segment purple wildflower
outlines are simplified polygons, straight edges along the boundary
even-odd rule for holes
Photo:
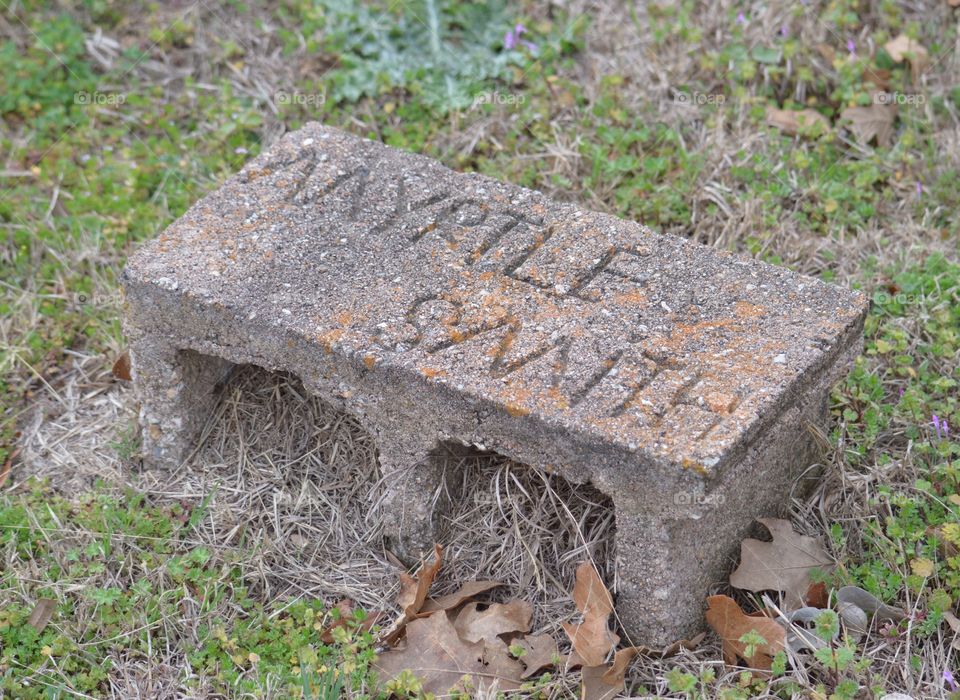
[[[782,23],[780,30],[780,33],[781,37],[785,38],[789,36],[789,28],[786,23]]]
[[[922,183],[918,181],[916,184],[916,191],[918,196],[922,196],[923,190],[923,188]]]
[[[504,48],[509,51],[515,49],[519,42],[528,50],[534,53],[537,51],[537,45],[529,41],[521,40],[521,36],[528,31],[523,24],[517,23],[515,27],[504,35]]]
[[[856,57],[856,44],[851,38],[847,43],[847,49],[851,56]]]
[[[905,391],[905,387],[900,387],[899,392],[899,398],[903,398]]]
[[[939,418],[936,414],[932,414],[932,419],[931,423],[934,427],[937,435],[937,440],[942,439],[941,430],[941,423]]]
[[[943,674],[943,678],[946,683],[952,692],[955,692],[958,688],[958,687],[950,670],[948,669],[944,669]]]
[[[949,439],[949,427],[948,423],[946,419],[941,421],[941,427],[943,435],[943,439]]]
[[[743,12],[742,11],[738,13],[736,20],[737,24],[741,25],[742,26],[746,26],[747,22],[746,18]]]

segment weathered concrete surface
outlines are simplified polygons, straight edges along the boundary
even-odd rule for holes
[[[867,303],[864,296],[768,265],[653,232],[643,226],[548,200],[537,192],[450,170],[429,159],[402,152],[312,123],[259,157],[131,258],[124,274],[127,319],[147,460],[157,466],[175,466],[187,455],[210,408],[214,387],[235,362],[295,372],[310,389],[359,417],[379,441],[382,466],[390,484],[391,530],[409,554],[431,543],[430,497],[440,477],[427,455],[444,440],[480,446],[578,482],[588,481],[612,497],[617,511],[618,613],[633,639],[657,645],[699,627],[703,597],[710,584],[725,578],[736,545],[754,517],[780,508],[795,476],[816,458],[807,425],[826,421],[828,390],[857,354]]]

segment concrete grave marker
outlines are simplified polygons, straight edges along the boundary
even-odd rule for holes
[[[188,455],[215,398],[214,388],[235,362],[295,373],[310,390],[357,416],[378,440],[382,468],[388,476],[390,529],[398,548],[410,556],[432,545],[430,500],[440,475],[428,454],[444,441],[478,446],[594,486],[612,498],[617,517],[618,615],[635,642],[667,643],[700,627],[706,589],[727,576],[737,545],[754,517],[776,514],[797,475],[817,458],[808,426],[825,424],[829,389],[857,356],[867,304],[863,296],[789,271],[652,231],[640,225],[549,200],[542,194],[475,175],[454,173],[438,163],[314,123],[286,136],[131,257],[123,277],[134,378],[139,392],[146,460],[154,466],[173,467]]]

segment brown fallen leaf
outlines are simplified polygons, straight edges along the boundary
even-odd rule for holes
[[[599,576],[595,568],[591,562],[583,562],[578,566],[575,576],[575,583],[572,595],[577,609],[586,617],[591,616],[604,617],[610,614],[614,608],[612,598]]]
[[[458,635],[467,642],[474,642],[485,640],[496,640],[500,635],[517,632],[524,633],[528,631],[533,610],[529,601],[513,600],[506,604],[493,603],[483,611],[478,610],[479,603],[469,603],[459,612],[453,623]]]
[[[890,145],[894,132],[893,124],[896,114],[896,105],[887,105],[875,104],[868,106],[848,107],[841,112],[841,119],[849,121],[851,130],[859,143],[866,145],[875,138],[877,145],[882,147]]]
[[[634,647],[637,651],[639,655],[649,658],[664,659],[676,655],[682,650],[691,650],[695,649],[702,643],[706,636],[706,633],[701,633],[688,640],[679,640],[658,650],[643,646]]]
[[[603,664],[610,652],[619,642],[619,637],[608,629],[608,618],[613,609],[613,600],[591,562],[584,562],[577,569],[573,596],[576,607],[583,615],[583,622],[579,624],[563,623],[563,628],[570,639],[576,652],[587,666],[598,666]]]
[[[801,535],[794,531],[789,521],[778,519],[758,519],[770,532],[773,539],[769,542],[752,539],[745,539],[741,545],[741,562],[730,578],[730,584],[737,588],[754,592],[769,590],[781,591],[784,595],[784,607],[788,610],[804,607],[804,596],[810,585],[810,573],[815,569],[832,569],[834,564],[818,539]]]
[[[715,595],[707,598],[708,608],[705,614],[707,622],[721,639],[724,661],[729,665],[735,665],[738,657],[744,660],[750,667],[762,670],[770,670],[774,655],[786,649],[786,633],[784,628],[771,618],[750,616],[745,614],[734,600],[725,595]],[[742,636],[754,630],[765,640],[764,644],[757,645],[752,656],[746,656],[746,644],[739,641]]]
[[[581,698],[593,700],[608,700],[622,694],[625,689],[625,673],[630,664],[639,652],[639,647],[629,647],[617,651],[612,662],[601,666],[586,666],[581,669]]]
[[[828,63],[832,64],[836,57],[836,52],[834,48],[828,44],[822,42],[815,47],[817,51]]]
[[[912,75],[916,84],[920,75],[929,62],[929,54],[926,48],[918,42],[902,33],[895,38],[887,42],[884,47],[894,61],[899,63],[907,59],[910,63]]]
[[[782,110],[768,105],[766,113],[766,120],[767,124],[775,127],[789,135],[796,135],[803,129],[808,128],[811,135],[829,132],[831,127],[830,122],[826,117],[813,109],[793,110]],[[817,123],[821,127],[816,127]]]
[[[583,666],[581,678],[581,698],[613,698],[625,690],[624,677],[629,664],[639,655],[651,658],[663,658],[674,655],[682,649],[693,649],[705,639],[706,633],[701,633],[689,640],[680,640],[659,650],[654,650],[644,646],[627,647],[616,651],[612,663],[596,666]],[[572,662],[567,668],[582,664],[583,660],[577,658],[574,652]]]
[[[890,86],[891,72],[887,70],[873,67],[865,67],[862,73],[862,81],[871,83],[877,88],[881,90],[887,90]]]
[[[442,548],[439,544],[435,544],[435,555],[432,564],[423,563],[414,577],[404,572],[400,574],[401,590],[397,602],[403,610],[405,616],[411,618],[419,612],[424,604],[429,590],[442,563]]]
[[[519,687],[523,669],[521,664],[504,653],[501,648],[489,646],[482,642],[467,642],[460,638],[445,612],[411,621],[406,628],[406,644],[403,648],[390,650],[378,656],[373,665],[383,683],[394,678],[405,670],[411,671],[423,683],[422,692],[443,695],[458,687],[462,688],[462,678],[467,675],[471,692],[481,695],[489,694],[494,688],[501,690],[513,690]]]
[[[608,664],[599,666],[584,666],[581,670],[581,700],[612,700],[622,695],[625,689],[624,678],[620,677],[619,681],[609,682],[606,678],[610,669]]]
[[[439,597],[435,599],[431,598],[426,600],[421,608],[420,612],[433,612],[441,610],[448,610],[453,609],[477,595],[488,591],[503,584],[498,581],[475,581],[465,583],[456,592]]]
[[[812,583],[807,590],[804,596],[804,601],[806,606],[825,609],[829,606],[829,595],[826,586],[822,581],[818,583]]]
[[[34,607],[28,620],[28,624],[33,627],[39,632],[42,632],[51,619],[57,604],[55,600],[42,598],[38,600]]]
[[[522,675],[522,679],[527,679],[543,669],[556,664],[559,659],[559,653],[557,643],[553,636],[548,634],[526,635],[513,643],[523,648],[525,652],[519,659],[526,669]]]
[[[948,625],[955,634],[960,635],[960,621],[951,611],[947,610],[943,614],[944,619],[947,621]]]
[[[954,636],[951,642],[951,648],[960,652],[960,620],[949,610],[943,613],[944,618],[953,632]]]
[[[124,381],[131,381],[131,365],[129,353],[129,349],[119,355],[113,364],[112,369],[112,373],[115,378]]]
[[[618,684],[622,686],[624,677],[628,666],[639,653],[639,648],[635,647],[629,647],[617,651],[614,656],[613,662],[609,665],[607,672],[603,675],[603,680],[609,684]]]

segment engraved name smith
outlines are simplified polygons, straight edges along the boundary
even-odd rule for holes
[[[692,296],[666,299],[649,288],[650,242],[639,234],[608,236],[591,228],[593,223],[549,221],[534,207],[447,186],[435,189],[429,172],[385,170],[376,156],[346,168],[333,168],[320,151],[309,146],[292,158],[268,163],[263,172],[276,173],[283,202],[317,219],[325,237],[352,236],[351,245],[375,249],[403,259],[403,270],[419,270],[424,264],[434,264],[433,286],[406,300],[399,318],[376,322],[378,343],[398,354],[417,351],[429,358],[462,348],[471,348],[456,359],[467,374],[472,368],[495,381],[494,389],[515,397],[520,387],[551,399],[553,409],[575,410],[591,396],[604,395],[588,409],[595,416],[657,427],[669,412],[682,410],[695,429],[688,437],[702,439],[741,403],[741,393],[711,393],[710,374],[659,349],[652,329],[675,311],[687,313],[697,300]],[[571,244],[596,239],[587,257]],[[420,366],[428,376],[441,373],[427,365]]]

